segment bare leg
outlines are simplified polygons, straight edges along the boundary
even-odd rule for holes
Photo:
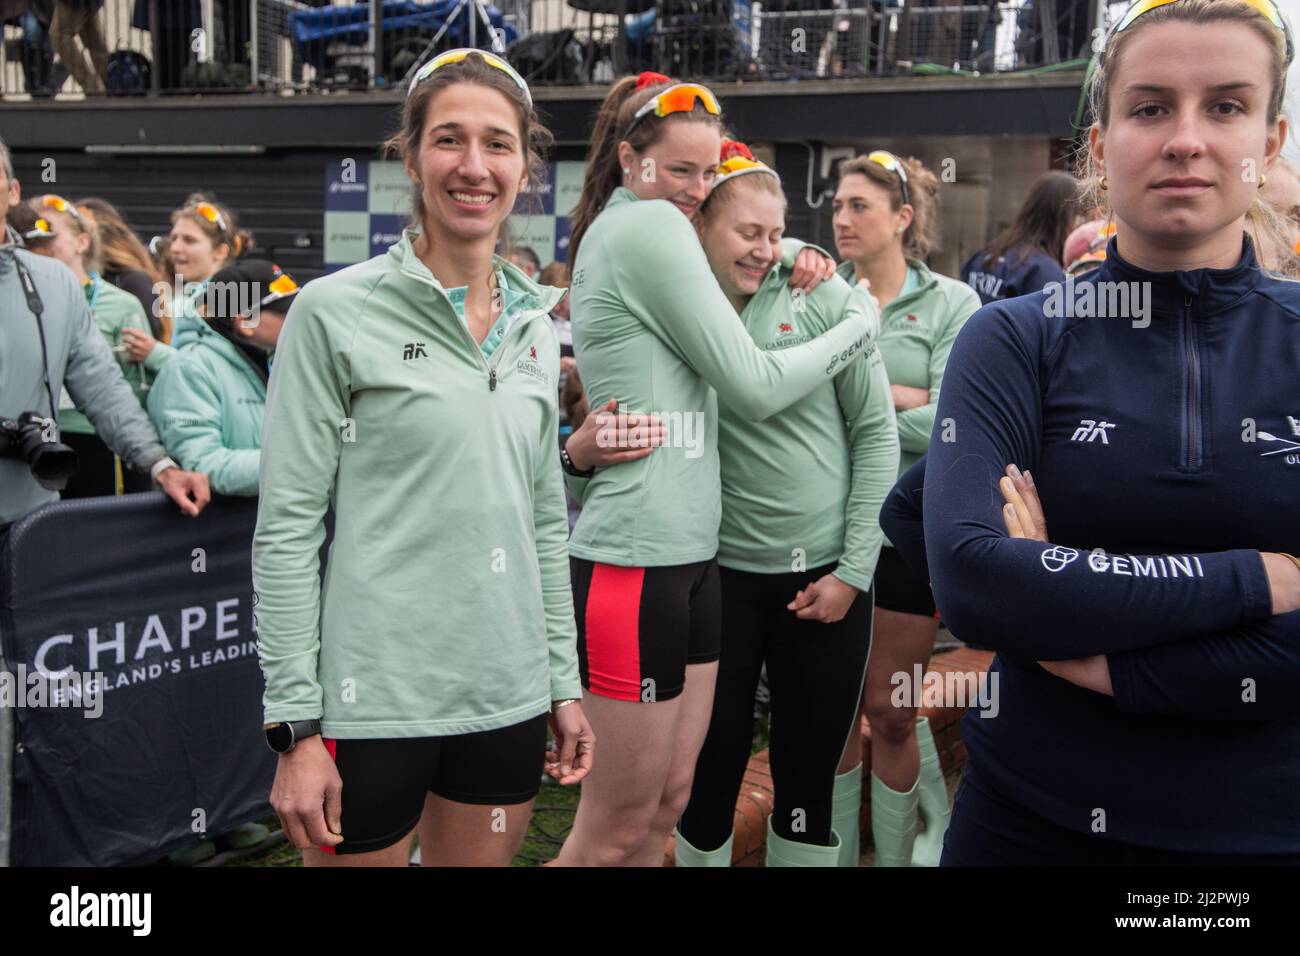
[[[78,34],[81,30],[85,12],[68,6],[62,2],[56,2],[49,32],[51,42],[63,63],[85,93],[92,95],[103,92],[103,86],[87,61],[76,40]]]
[[[872,772],[889,788],[901,793],[909,791],[918,778],[920,762],[915,730],[916,707],[910,706],[895,707],[890,698],[895,688],[891,681],[894,674],[903,672],[912,683],[915,665],[919,664],[924,672],[933,649],[938,623],[933,617],[902,613],[876,608],[874,623],[874,636],[866,677],[866,709],[871,728]]]
[[[101,93],[105,92],[109,54],[98,11],[92,9],[87,11],[80,30],[80,36],[92,63],[98,82],[97,92]]]
[[[303,866],[308,867],[404,867],[409,865],[411,846],[411,839],[415,831],[411,830],[405,837],[389,847],[371,852],[345,855],[327,853],[315,847],[303,850]]]
[[[667,838],[683,813],[689,800],[697,760],[707,734],[712,711],[718,668],[717,662],[687,666],[671,763],[658,809],[651,823],[649,836],[633,864],[644,866],[662,866]]]
[[[572,830],[554,863],[563,866],[613,866],[636,865],[638,855],[648,840],[660,806],[676,746],[678,720],[686,692],[671,700],[652,703],[617,700],[590,693],[584,694],[583,707],[597,737],[597,757],[590,773],[582,782],[582,793]]]
[[[533,801],[505,806],[473,805],[452,801],[430,793],[427,797],[419,826],[421,866],[457,866],[476,867],[509,866],[522,845],[532,813]]]

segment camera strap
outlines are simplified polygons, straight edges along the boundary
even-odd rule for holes
[[[43,380],[50,406],[52,420],[58,422],[58,408],[54,399],[50,380],[48,352],[42,318],[43,304],[30,273],[20,256],[14,254],[14,261],[27,301],[28,306],[37,323],[42,352],[42,368]]]

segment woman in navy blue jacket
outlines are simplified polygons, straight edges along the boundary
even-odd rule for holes
[[[1061,170],[1043,173],[1033,184],[1014,220],[990,245],[971,256],[961,269],[961,280],[971,286],[979,296],[982,304],[1033,293],[1065,278],[1061,260],[1066,240],[1078,221],[1076,199],[1077,185],[1073,177]]]
[[[1262,178],[1286,139],[1281,107],[1292,42],[1268,0],[1176,0],[1146,12],[1135,6],[1112,34],[1095,74],[1089,158],[1119,226],[1100,271],[1038,294],[986,306],[967,323],[954,346],[927,461],[903,476],[882,513],[882,527],[907,559],[928,563],[937,605],[956,636],[997,651],[996,717],[971,710],[962,728],[969,758],[945,844],[944,864],[1300,862],[1300,561],[1284,553],[1300,547],[1300,285],[1261,272],[1245,230]],[[1040,488],[1047,514],[1006,514],[1003,500],[1032,505]],[[921,467],[924,471],[924,549],[915,533]]]

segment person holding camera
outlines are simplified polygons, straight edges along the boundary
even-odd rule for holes
[[[0,422],[0,530],[54,499],[76,468],[76,453],[58,441],[58,394],[65,387],[108,446],[128,464],[148,473],[188,516],[196,516],[211,498],[206,476],[182,470],[171,460],[98,330],[75,275],[62,263],[21,248],[21,237],[6,227],[0,250]],[[21,199],[7,147],[0,140],[0,219]]]

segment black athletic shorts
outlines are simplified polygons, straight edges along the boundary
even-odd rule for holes
[[[610,565],[571,557],[581,682],[588,692],[613,699],[654,703],[671,699],[683,692],[687,665],[718,661],[721,649],[721,600],[717,559],[683,565],[641,568]]]
[[[886,546],[881,548],[874,579],[876,608],[928,617],[936,617],[936,607],[929,582],[909,566],[894,547]]]
[[[342,781],[342,844],[321,849],[339,854],[356,854],[388,848],[413,830],[423,811],[426,792],[464,804],[502,806],[526,803],[538,794],[548,734],[548,713],[504,728],[454,736],[374,739],[323,739],[327,749],[334,759]]]

